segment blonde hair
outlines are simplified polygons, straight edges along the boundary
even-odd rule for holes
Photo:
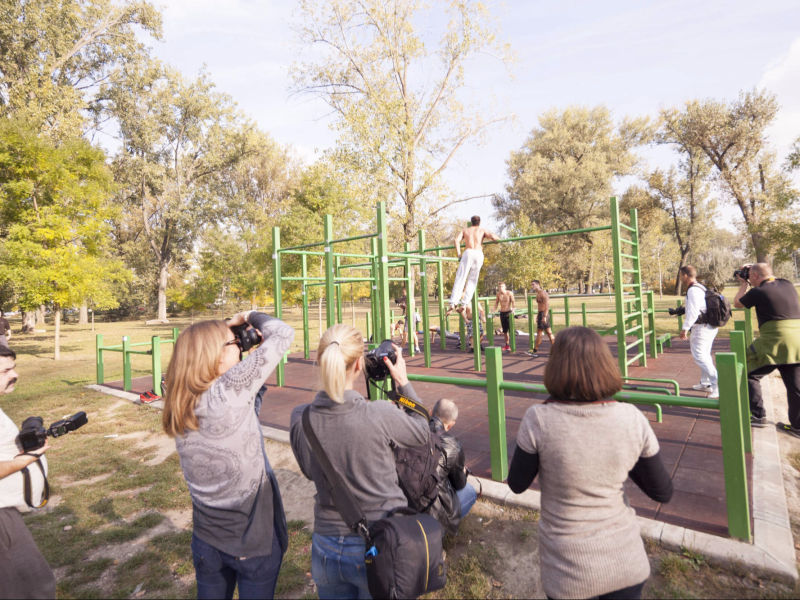
[[[182,435],[188,430],[198,430],[198,422],[194,409],[197,398],[210,387],[219,374],[219,363],[225,344],[231,336],[231,331],[223,320],[210,320],[195,323],[181,333],[176,342],[166,375],[166,391],[162,416],[162,424],[165,432],[170,436]]]
[[[363,353],[364,344],[361,332],[351,326],[344,324],[337,324],[328,329],[323,335],[317,348],[317,360],[320,370],[321,387],[332,400],[337,403],[342,403],[344,388],[346,381],[346,372]]]

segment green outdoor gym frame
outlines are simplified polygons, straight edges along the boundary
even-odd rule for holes
[[[310,358],[307,287],[320,285],[325,287],[327,328],[342,320],[342,284],[366,281],[371,282],[370,309],[366,324],[367,339],[379,340],[391,338],[391,318],[389,291],[389,281],[404,281],[406,289],[408,326],[414,326],[415,300],[410,274],[413,266],[419,267],[424,364],[431,367],[431,343],[429,337],[431,318],[428,291],[428,263],[435,263],[438,286],[438,316],[440,333],[447,332],[442,263],[459,259],[442,255],[443,251],[454,249],[452,245],[426,248],[425,231],[418,231],[416,250],[412,250],[406,242],[403,252],[388,252],[386,204],[381,202],[377,205],[376,232],[338,239],[333,239],[333,221],[330,214],[323,217],[324,240],[285,248],[280,248],[280,228],[273,227],[273,280],[276,318],[282,317],[282,285],[284,281],[300,281],[302,285],[303,345],[305,358]],[[619,367],[623,376],[628,376],[628,367],[635,362],[646,367],[648,340],[651,357],[656,357],[663,344],[656,339],[652,291],[648,293],[648,307],[644,306],[639,254],[638,216],[635,209],[630,210],[630,226],[620,220],[617,198],[610,198],[611,224],[587,228],[514,237],[483,243],[488,244],[514,242],[601,231],[611,231],[614,274],[614,291],[616,326],[605,333],[615,333],[617,338]],[[472,301],[474,369],[482,371],[482,357],[479,339],[479,297],[476,291]],[[301,255],[301,276],[282,276],[281,257],[285,254]],[[370,253],[335,252],[335,244],[368,239],[370,243]],[[324,277],[308,276],[307,256],[324,256]],[[343,272],[350,269],[369,272],[368,276],[344,276]],[[464,317],[459,317],[462,348],[466,346]],[[284,359],[277,369],[278,386],[284,383]],[[404,268],[404,277],[389,277],[389,268]],[[532,298],[528,297],[529,331],[533,328]],[[569,300],[565,299],[566,319],[569,323]],[[445,349],[445,335],[440,335],[440,348]],[[342,260],[348,258],[362,261],[343,264]],[[636,347],[636,355],[629,357],[627,351]],[[636,337],[632,343],[627,342],[627,336]],[[412,346],[408,354],[415,354]]]

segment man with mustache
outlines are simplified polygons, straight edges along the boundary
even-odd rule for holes
[[[32,464],[38,460],[46,472],[46,460],[43,455],[48,448],[48,444],[34,451],[24,452],[17,442],[18,428],[0,407],[0,598],[55,598],[55,579],[52,571],[36,545],[21,516],[20,512],[29,512],[31,508],[25,498],[23,470],[29,467],[33,503],[40,498],[44,485],[43,472]],[[18,378],[16,370],[16,354],[6,346],[0,345],[0,395],[12,393]]]

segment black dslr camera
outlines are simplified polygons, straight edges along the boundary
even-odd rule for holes
[[[374,381],[380,381],[390,376],[389,371],[384,362],[383,358],[388,358],[393,364],[396,363],[397,355],[392,344],[391,340],[384,340],[378,347],[368,351],[365,355],[365,374],[368,379]]]
[[[24,452],[29,452],[40,448],[45,445],[47,436],[58,437],[66,434],[79,428],[88,422],[87,416],[85,412],[81,411],[69,417],[52,423],[48,429],[44,427],[42,418],[34,416],[28,418],[23,421],[18,438],[19,442],[22,447]]]
[[[733,274],[734,278],[738,277],[746,281],[749,281],[749,277],[751,265],[746,265],[739,269],[735,270]]]
[[[235,336],[237,345],[242,353],[251,349],[252,347],[257,346],[261,343],[262,339],[260,332],[246,323],[239,325],[229,327]]]
[[[680,306],[676,308],[668,308],[668,311],[669,315],[673,316],[680,315],[684,315],[685,313],[685,306]]]

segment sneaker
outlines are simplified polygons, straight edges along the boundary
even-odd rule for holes
[[[784,432],[794,436],[800,438],[800,428],[796,428],[788,424],[781,422],[776,423],[776,428],[780,431],[784,431]]]
[[[705,391],[707,392],[711,390],[711,385],[709,384],[705,384],[699,383],[701,384],[694,384],[692,387],[693,390],[700,391]]]
[[[719,390],[720,389],[717,388],[713,389],[709,389],[707,396],[707,398],[712,399],[718,399],[719,397]]]
[[[506,345],[501,349],[504,351],[509,351],[511,350],[510,345]]]
[[[536,358],[540,357],[539,356],[539,354],[537,352],[533,351],[527,351],[526,354],[531,357]]]
[[[750,417],[750,423],[752,427],[756,427],[760,428],[767,427],[768,423],[766,416],[762,417],[756,417],[752,415]]]

